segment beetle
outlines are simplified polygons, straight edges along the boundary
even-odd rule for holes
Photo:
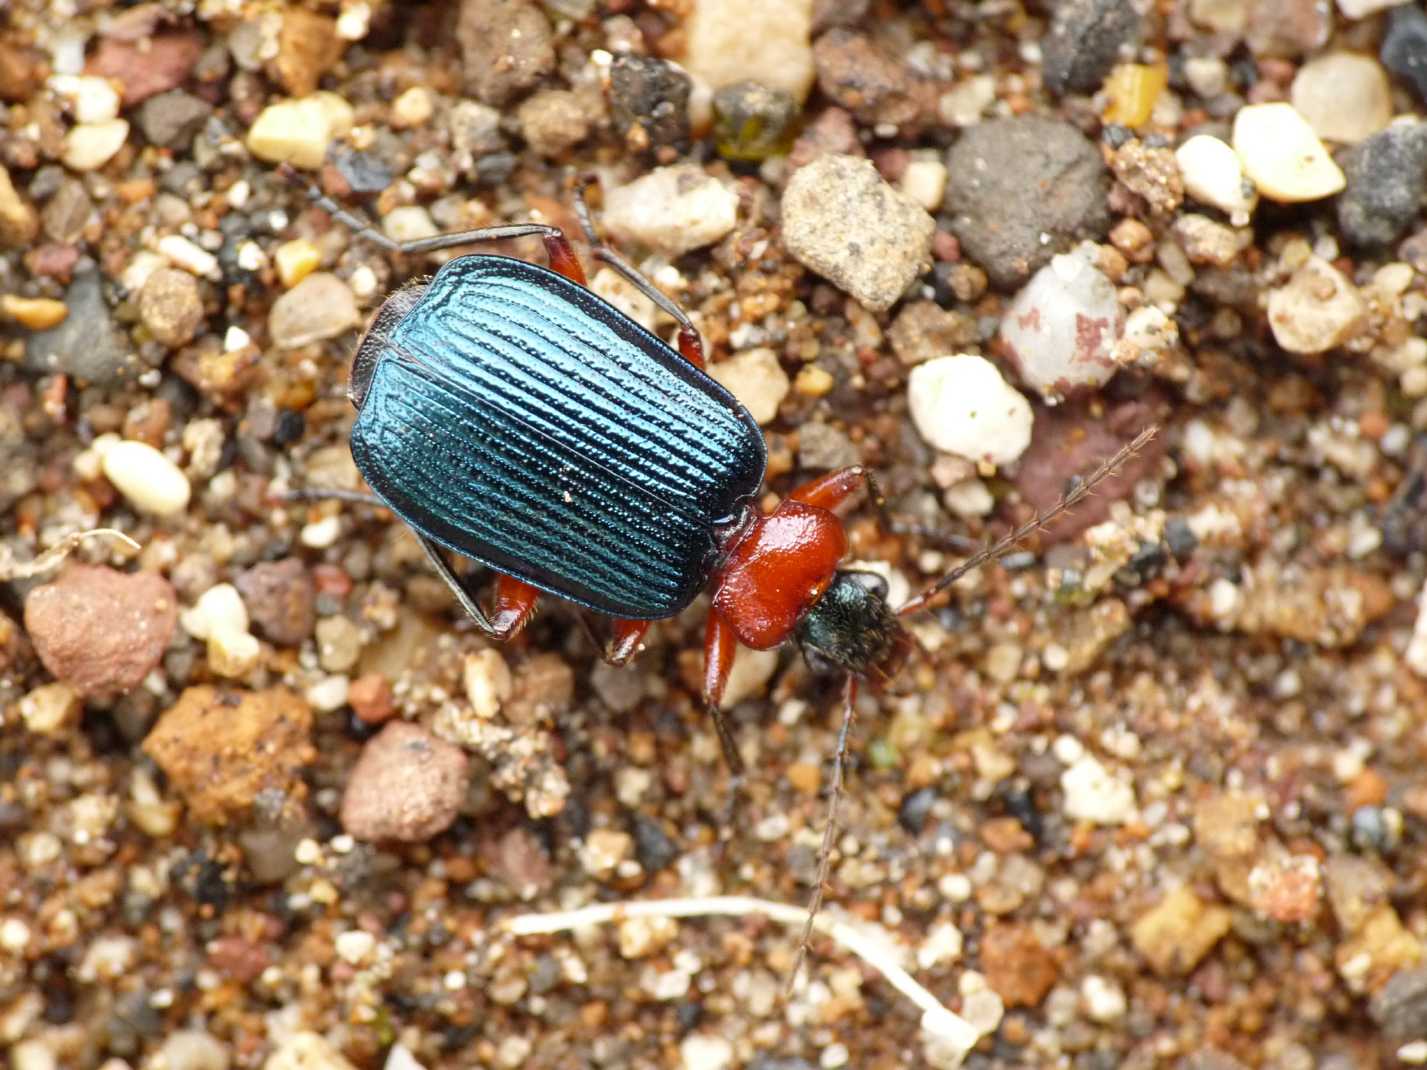
[[[581,184],[575,190],[575,211],[595,258],[609,264],[679,323],[675,349],[590,291],[574,247],[558,227],[537,223],[489,227],[398,243],[285,169],[321,209],[388,251],[413,255],[490,240],[541,237],[550,268],[495,254],[467,254],[450,259],[433,277],[413,279],[386,298],[357,345],[347,393],[357,412],[351,435],[352,459],[378,499],[411,528],[434,568],[479,630],[494,642],[510,640],[528,623],[543,592],[614,618],[602,656],[615,665],[631,660],[652,622],[675,616],[707,588],[712,596],[704,640],[703,696],[734,777],[744,768],[720,705],[738,644],[765,651],[793,639],[812,666],[844,673],[843,718],[834,759],[829,812],[809,928],[825,883],[858,681],[895,676],[913,646],[900,618],[922,610],[962,575],[1009,550],[1059,513],[1071,508],[1155,434],[1151,427],[1069,490],[1058,504],[974,555],[894,611],[880,576],[842,567],[849,542],[836,510],[864,487],[879,510],[885,506],[874,475],[863,465],[841,468],[800,484],[766,515],[755,504],[767,470],[763,435],[747,409],[706,373],[702,337],[684,312],[596,236]],[[489,609],[445,558],[446,550],[483,563],[498,574]],[[297,495],[372,502],[365,494],[315,490]]]

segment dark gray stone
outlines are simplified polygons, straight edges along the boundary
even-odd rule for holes
[[[1346,238],[1361,248],[1381,246],[1396,241],[1416,219],[1427,185],[1427,123],[1405,123],[1391,126],[1369,137],[1343,154],[1340,160],[1348,183],[1337,203],[1338,220]]]
[[[89,271],[76,275],[65,296],[68,315],[62,323],[52,329],[32,334],[26,344],[25,366],[30,370],[39,373],[62,372],[84,383],[110,385],[131,379],[143,369],[125,332],[115,324],[103,295],[98,272]]]
[[[156,146],[177,148],[188,144],[199,131],[213,111],[209,103],[191,94],[175,89],[151,97],[140,107],[138,117],[139,125],[147,140]]]
[[[692,84],[690,77],[673,65],[655,57],[623,53],[616,56],[610,67],[610,108],[615,131],[628,143],[643,151],[668,146],[680,151],[687,149],[690,136],[688,105]]]
[[[1055,254],[1080,240],[1103,238],[1111,219],[1106,203],[1111,181],[1098,148],[1069,122],[1029,116],[983,122],[971,127],[948,152],[949,181],[944,205],[952,228],[968,256],[1001,288],[1015,288]]]
[[[1092,92],[1098,88],[1118,59],[1122,48],[1138,38],[1142,20],[1131,0],[1067,0],[1057,5],[1050,30],[1042,45],[1043,57],[1042,76],[1045,87],[1057,95]]]
[[[1385,66],[1413,89],[1420,100],[1427,101],[1427,16],[1416,4],[1403,4],[1392,9],[1388,17],[1388,28],[1380,47],[1380,59]]]
[[[1388,1045],[1395,1049],[1408,1042],[1427,1036],[1427,968],[1398,971],[1373,998],[1369,1008],[1371,1016],[1378,1024]]]

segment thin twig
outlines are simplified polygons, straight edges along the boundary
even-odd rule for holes
[[[0,547],[0,581],[7,581],[30,578],[57,568],[82,542],[95,537],[101,537],[119,540],[134,552],[141,551],[141,546],[126,534],[116,529],[100,528],[71,533],[33,560],[26,562],[14,562],[10,547]]]
[[[806,910],[789,905],[743,896],[714,897],[650,900],[598,904],[570,911],[541,914],[525,914],[505,919],[499,924],[507,932],[516,936],[557,933],[594,925],[615,923],[634,918],[664,917],[669,918],[760,915],[789,926],[802,926],[806,920]],[[827,914],[817,916],[815,928],[870,965],[922,1010],[921,1028],[963,1055],[970,1051],[982,1036],[972,1025],[942,1004],[898,963],[898,952],[884,932],[865,923],[855,923]]]
[[[1142,449],[1158,433],[1158,426],[1151,425],[1085,477],[1076,481],[1055,506],[1034,516],[989,546],[981,550],[914,597],[897,610],[900,617],[922,610],[936,596],[963,576],[1009,552],[1025,539],[1076,506],[1092,493],[1096,486],[1112,475],[1119,466]]]

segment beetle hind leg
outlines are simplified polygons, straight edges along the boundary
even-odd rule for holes
[[[594,258],[607,264],[679,324],[678,347],[680,354],[701,371],[705,369],[705,356],[701,335],[685,311],[659,289],[641,272],[603,242],[595,228],[585,196],[585,189],[595,181],[591,176],[585,176],[576,182],[574,198],[576,214]]]
[[[456,575],[439,547],[429,539],[418,534],[417,538],[437,574],[446,584],[461,607],[485,636],[495,642],[504,642],[513,638],[528,624],[534,613],[540,592],[535,587],[511,576],[500,574],[497,580],[493,607],[489,614],[482,609],[463,579]]]

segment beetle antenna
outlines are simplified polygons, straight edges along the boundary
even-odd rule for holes
[[[857,682],[857,676],[848,674],[845,680],[843,718],[835,751],[828,809],[826,816],[814,889],[807,910],[807,914],[794,966],[788,981],[787,992],[791,992],[807,956],[816,917],[821,907],[830,870],[832,852],[838,829],[837,819],[843,792],[844,773],[850,732],[854,717]]]
[[[900,617],[922,610],[936,596],[963,576],[1013,550],[1017,545],[1052,521],[1071,510],[1091,494],[1098,485],[1115,473],[1118,467],[1145,447],[1159,431],[1157,425],[1150,425],[1087,476],[1075,478],[1058,503],[1046,511],[1038,511],[1033,517],[990,545],[982,549],[900,607],[897,612]]]

